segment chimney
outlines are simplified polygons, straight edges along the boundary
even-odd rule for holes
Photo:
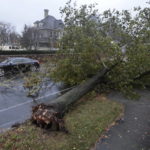
[[[48,9],[44,9],[44,17],[46,18],[48,16],[49,10]]]

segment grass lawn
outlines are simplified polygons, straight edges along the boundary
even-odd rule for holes
[[[18,128],[8,131],[0,135],[0,150],[88,150],[92,147],[93,147],[95,143],[101,135],[122,113],[123,111],[123,107],[121,104],[108,100],[105,96],[101,95],[102,96],[95,96],[93,99],[93,96],[86,96],[82,99],[76,104],[71,109],[66,115],[64,119],[65,121],[66,126],[69,131],[69,133],[68,134],[61,132],[47,131],[34,126],[28,121],[22,125]]]

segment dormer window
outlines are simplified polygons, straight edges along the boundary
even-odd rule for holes
[[[39,23],[39,27],[42,27],[43,25],[43,23]]]

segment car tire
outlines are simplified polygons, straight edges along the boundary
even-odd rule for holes
[[[30,68],[31,72],[39,71],[37,70],[39,69],[35,66],[31,66]]]
[[[0,77],[4,76],[5,74],[4,70],[0,68]]]

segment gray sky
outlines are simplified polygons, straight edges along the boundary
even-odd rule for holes
[[[59,12],[59,8],[64,6],[65,4],[68,0],[0,0],[0,21],[2,21],[10,23],[15,26],[16,26],[16,30],[20,33],[23,29],[24,24],[32,25],[34,21],[43,19],[44,14],[43,12],[44,8],[49,9],[49,14],[57,18],[57,19],[61,19],[61,16]],[[85,4],[98,3],[98,7],[97,8],[101,11],[111,8],[111,9],[115,8],[120,10],[125,9],[131,9],[135,6],[139,6],[143,7],[146,5],[146,1],[149,1],[147,0],[76,0],[77,4],[78,5]]]

